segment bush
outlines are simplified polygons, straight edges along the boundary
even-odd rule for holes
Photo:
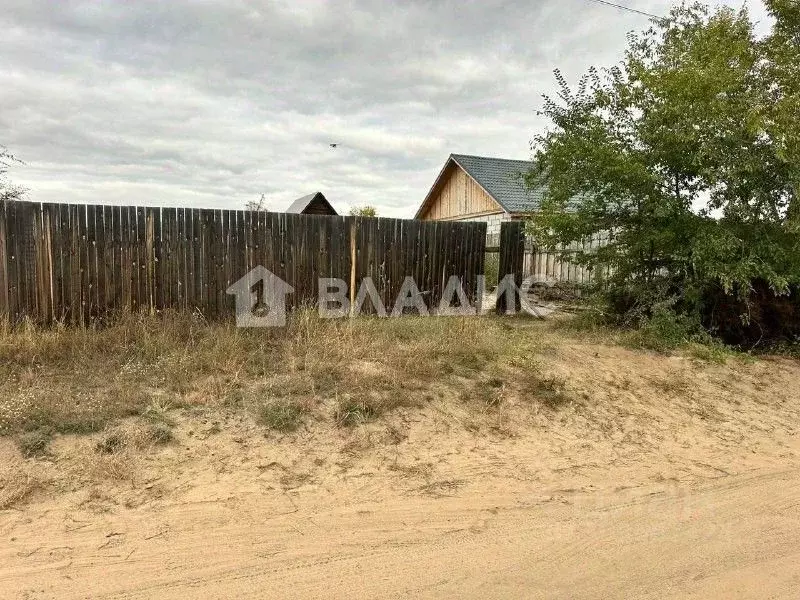
[[[710,337],[704,331],[699,321],[684,314],[679,314],[669,308],[659,307],[654,310],[652,316],[643,319],[640,326],[631,337],[631,341],[638,346],[661,352],[664,352],[678,348],[692,342],[702,343],[711,341]]]

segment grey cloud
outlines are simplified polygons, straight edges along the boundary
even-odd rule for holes
[[[264,192],[272,209],[281,209],[298,196],[320,188],[338,206],[374,203],[382,215],[411,216],[450,151],[526,158],[530,138],[546,124],[535,114],[543,93],[553,92],[552,68],[559,67],[573,81],[592,64],[605,65],[620,60],[627,30],[647,26],[647,19],[580,0],[454,2],[450,1],[252,2],[223,0],[199,2],[40,2],[6,0],[0,21],[5,37],[0,65],[0,141],[29,163],[11,174],[30,189],[32,199],[238,206]],[[668,0],[627,0],[632,7],[666,14]]]

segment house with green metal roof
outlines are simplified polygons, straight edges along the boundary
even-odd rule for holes
[[[533,166],[530,161],[485,157],[451,153],[416,214],[415,219],[426,220],[487,221],[487,236],[499,235],[500,225],[503,221],[523,218],[539,209],[545,189],[525,186],[524,176]]]

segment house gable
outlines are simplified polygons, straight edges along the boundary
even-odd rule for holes
[[[417,213],[415,218],[425,220],[467,219],[473,217],[505,212],[503,207],[464,169],[451,156],[441,171]]]
[[[296,200],[287,208],[286,212],[290,213],[301,214],[331,215],[337,215],[336,211],[321,192],[316,192],[300,198]]]

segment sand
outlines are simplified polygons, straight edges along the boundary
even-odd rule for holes
[[[120,457],[98,458],[87,436],[58,438],[49,459],[23,460],[9,439],[0,439],[0,460],[5,467],[49,483],[0,515],[0,598],[62,598],[800,598],[800,363],[780,358],[720,365],[571,340],[548,348],[543,363],[549,372],[565,378],[570,401],[554,410],[523,398],[511,398],[497,409],[475,410],[444,396],[420,408],[403,409],[352,430],[314,421],[292,434],[267,433],[242,415],[180,412],[173,445]]]

